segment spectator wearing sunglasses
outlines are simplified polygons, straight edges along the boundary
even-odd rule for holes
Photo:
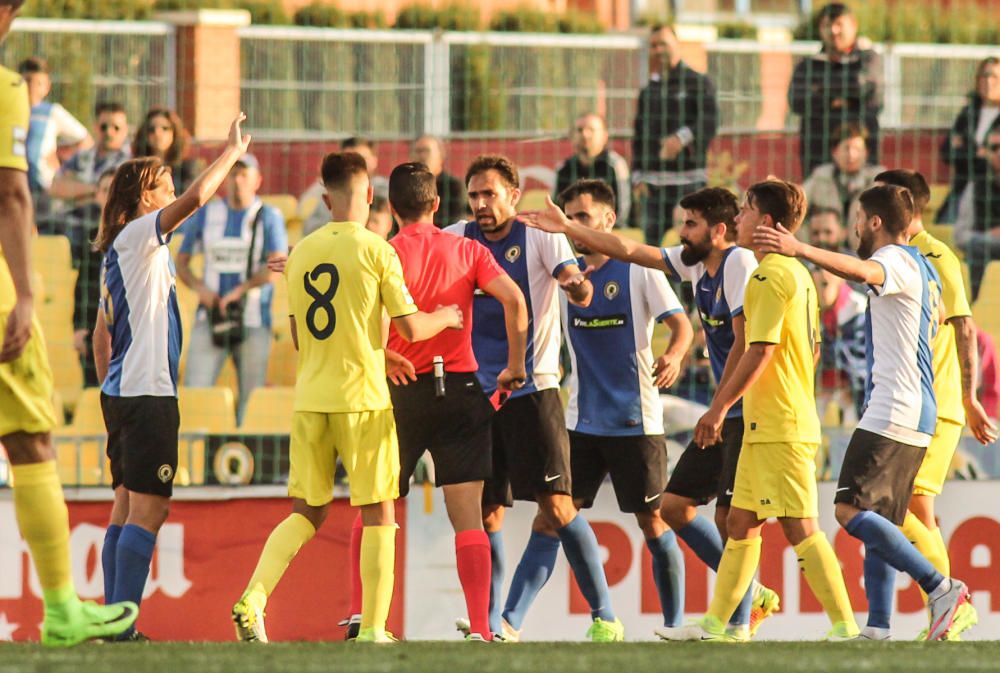
[[[52,197],[63,200],[71,207],[93,201],[100,175],[105,171],[116,167],[132,156],[128,141],[129,128],[125,109],[121,103],[113,102],[100,102],[95,109],[95,145],[91,148],[79,151],[63,164],[53,182],[51,192]]]
[[[205,168],[204,161],[191,157],[191,138],[178,114],[174,111],[163,107],[153,107],[147,113],[142,124],[137,129],[132,145],[133,157],[158,156],[171,171],[176,191],[181,194]]]

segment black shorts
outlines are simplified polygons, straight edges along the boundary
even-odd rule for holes
[[[179,411],[177,398],[154,396],[120,397],[107,395],[101,392],[101,404],[108,435],[107,454],[110,461],[113,488],[123,485],[131,492],[170,497],[178,460]]]
[[[439,486],[486,480],[491,474],[491,420],[493,409],[474,373],[448,373],[446,380],[446,395],[440,398],[435,396],[433,374],[420,374],[416,381],[404,386],[389,385],[394,410],[400,455],[400,497],[406,496],[409,490],[409,482],[418,461],[425,451],[430,451],[434,464],[435,484]]]
[[[720,442],[703,449],[691,442],[680,457],[672,472],[665,492],[695,500],[701,506],[717,497],[717,506],[729,507],[732,501],[736,470],[743,441],[744,426],[742,417],[728,419],[724,421],[721,433],[722,438]]]
[[[572,493],[570,454],[562,404],[558,389],[547,389],[511,398],[494,414],[492,426],[493,440],[493,474],[484,487],[483,504],[511,506],[514,500],[536,501],[538,495],[544,493]]]
[[[852,505],[862,510],[876,512],[898,526],[903,523],[913,489],[914,481],[927,449],[902,443],[862,429],[857,429],[853,434],[846,451],[839,477],[834,502]]]
[[[610,436],[599,436],[569,431],[573,493],[574,500],[582,501],[582,507],[591,508],[606,475],[610,474],[619,508],[622,512],[635,514],[658,509],[666,481],[667,465],[667,451],[664,435]]]

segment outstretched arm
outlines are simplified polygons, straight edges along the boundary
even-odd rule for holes
[[[439,306],[433,313],[425,313],[420,311],[404,316],[391,318],[392,323],[402,338],[410,342],[422,341],[432,338],[445,329],[461,329],[463,324],[463,315],[458,306]]]
[[[826,250],[812,246],[797,239],[779,222],[774,229],[759,228],[754,235],[754,244],[757,251],[765,253],[774,253],[806,260],[831,272],[840,277],[854,282],[880,286],[885,283],[885,269],[880,263]]]

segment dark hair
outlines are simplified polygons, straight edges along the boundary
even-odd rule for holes
[[[972,94],[974,98],[978,99],[980,98],[978,90],[979,81],[988,66],[1000,64],[1000,58],[994,56],[990,56],[983,59],[977,64],[973,86]]]
[[[923,175],[916,171],[905,169],[894,169],[881,172],[875,176],[874,181],[905,188],[910,192],[916,213],[921,213],[926,209],[931,197],[929,185]]]
[[[374,142],[366,137],[358,136],[354,136],[344,139],[341,143],[341,151],[343,152],[358,147],[364,146],[374,151],[376,146]]]
[[[747,191],[748,203],[756,208],[759,212],[770,216],[775,223],[780,223],[790,232],[795,233],[801,226],[806,210],[806,198],[803,190],[799,185],[774,178],[751,185]]]
[[[390,203],[402,220],[410,222],[418,220],[427,215],[432,211],[437,194],[435,177],[430,171],[425,164],[418,162],[408,162],[396,166],[390,174],[388,195]]]
[[[869,217],[878,216],[882,221],[883,226],[890,234],[897,236],[906,231],[910,224],[914,213],[914,199],[908,189],[895,185],[880,185],[870,188],[863,192],[859,198],[861,206]]]
[[[465,176],[465,184],[468,185],[472,177],[486,172],[490,170],[496,171],[509,189],[518,189],[520,182],[517,167],[510,159],[502,155],[496,154],[492,155],[478,155],[470,165]]]
[[[150,156],[154,153],[150,146],[148,137],[150,124],[155,117],[165,117],[173,130],[173,142],[164,155],[164,163],[170,166],[175,166],[188,157],[190,138],[179,115],[173,110],[163,107],[153,107],[147,113],[142,123],[137,130],[132,145],[134,157]]]
[[[854,122],[840,125],[831,136],[831,148],[835,148],[843,141],[856,138],[861,138],[867,140],[869,136],[867,129],[864,125]]]
[[[359,153],[346,151],[348,152],[330,153],[324,157],[321,168],[321,178],[325,187],[329,190],[347,191],[355,177],[361,175],[368,177],[367,165],[363,157]]]
[[[128,223],[136,219],[138,209],[143,193],[154,188],[159,178],[167,169],[158,157],[144,157],[127,160],[118,167],[109,189],[108,199],[102,213],[99,227],[94,244],[95,251],[107,252],[118,235]]]
[[[616,205],[614,192],[605,181],[594,179],[581,179],[573,183],[559,194],[557,198],[559,204],[563,207],[567,203],[584,195],[590,195],[593,201],[604,205],[615,211]]]
[[[34,56],[26,59],[20,62],[17,68],[18,73],[25,76],[42,73],[49,74],[49,66],[47,60],[41,57]]]
[[[853,12],[849,6],[840,2],[831,2],[820,9],[816,16],[817,24],[825,19],[833,21],[843,16],[853,16]]]
[[[738,202],[735,195],[727,189],[719,187],[708,187],[684,196],[679,203],[681,208],[699,211],[708,223],[713,226],[721,223],[726,224],[731,231],[735,231],[735,218],[738,212]]]
[[[843,212],[840,210],[835,208],[823,206],[808,209],[807,216],[810,219],[817,216],[826,215],[832,215],[836,217],[838,224],[843,225]]]
[[[94,116],[96,118],[105,113],[119,113],[126,114],[126,109],[122,103],[115,101],[100,101],[95,106]]]
[[[111,177],[113,178],[117,170],[117,167],[110,167],[103,170],[100,174],[95,184],[98,184],[106,178]]]
[[[662,30],[667,30],[673,34],[676,38],[676,30],[673,24],[667,23],[655,23],[650,26],[650,34],[656,33]]]

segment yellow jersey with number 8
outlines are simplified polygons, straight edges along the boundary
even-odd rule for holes
[[[744,443],[817,443],[821,441],[820,425],[815,402],[815,368],[814,349],[819,340],[820,329],[817,293],[810,273],[798,260],[770,253],[761,262],[748,281],[744,302],[746,346],[756,343],[775,344],[773,355],[760,376],[744,395]]]
[[[27,172],[28,168],[26,148],[27,133],[30,119],[30,109],[27,88],[22,77],[15,72],[0,66],[0,168],[11,169]],[[0,250],[0,314],[9,312],[15,304],[16,297],[13,283],[5,258]]]
[[[383,307],[391,318],[413,314],[418,310],[405,284],[399,258],[391,245],[359,224],[351,222],[331,222],[309,235],[294,247],[286,265],[285,275],[288,286],[289,308],[294,320],[299,349],[294,410],[327,413],[374,411],[391,409],[382,342]]]

